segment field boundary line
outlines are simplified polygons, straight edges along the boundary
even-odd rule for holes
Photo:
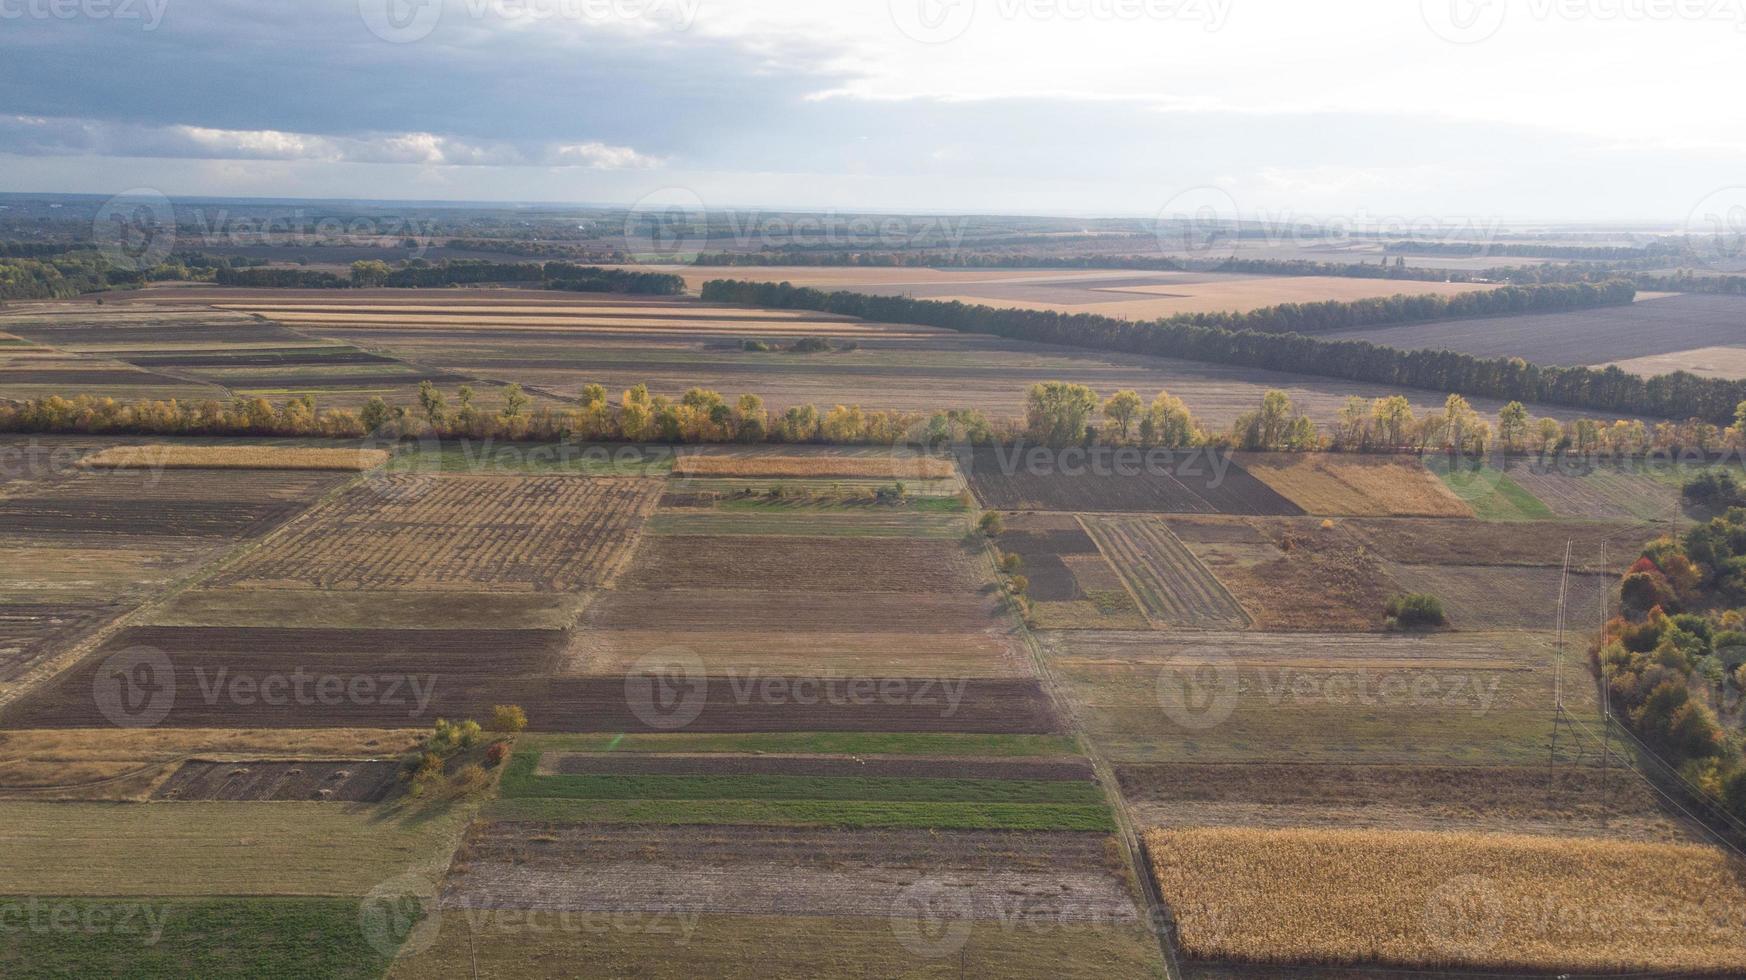
[[[1120,787],[1113,764],[1102,755],[1080,721],[1075,707],[1061,689],[1046,655],[1028,624],[1008,605],[1023,642],[1029,651],[1041,685],[1056,712],[1078,744],[1080,754],[1090,763],[1106,799],[1130,870],[1146,906],[1145,925],[1158,943],[1167,980],[1186,980],[1176,955],[1171,914],[1151,874],[1148,856]],[[992,570],[998,570],[993,542],[985,537],[982,544],[984,555]]]

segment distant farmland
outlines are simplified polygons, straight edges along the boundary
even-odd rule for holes
[[[1746,342],[1746,297],[1719,295],[1680,294],[1640,300],[1633,304],[1566,313],[1478,319],[1340,332],[1329,336],[1409,349],[1448,349],[1485,357],[1519,357],[1544,365],[1592,365],[1668,355],[1650,363],[1656,370],[1671,370],[1680,364],[1676,352],[1703,353],[1695,349]]]

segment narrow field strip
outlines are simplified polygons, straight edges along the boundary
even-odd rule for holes
[[[113,447],[83,458],[78,465],[94,469],[240,469],[365,471],[386,463],[392,454],[381,449],[313,448],[290,448],[273,446],[219,445],[150,445]]]
[[[577,800],[520,798],[488,803],[483,815],[493,820],[559,824],[574,823],[677,825],[738,825],[872,828],[1112,831],[1115,825],[1106,804],[896,802],[785,800]]]
[[[533,775],[536,758],[520,754],[504,776],[503,799],[532,798],[597,800],[768,800],[1096,804],[1102,800],[1100,788],[1090,781],[946,778],[856,777],[816,777],[771,775],[691,776],[617,773]]]
[[[753,753],[853,755],[959,755],[981,757],[1077,757],[1080,753],[1075,739],[1068,735],[842,732],[713,733],[546,734],[522,736],[521,747],[553,752],[624,753]]]

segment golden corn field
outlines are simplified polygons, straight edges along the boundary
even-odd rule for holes
[[[756,478],[808,478],[949,479],[956,474],[955,464],[949,460],[920,457],[896,458],[885,456],[727,456],[693,455],[675,461],[674,472],[681,475]]]
[[[111,447],[85,458],[82,463],[85,467],[108,469],[164,469],[187,468],[331,470],[339,471],[362,471],[372,469],[386,462],[391,454],[385,450],[371,449],[275,447],[271,446],[142,445]]]
[[[1695,845],[1448,832],[1198,828],[1151,831],[1144,836],[1156,880],[1179,925],[1181,950],[1190,957],[1264,963],[1385,963],[1416,967],[1617,971],[1746,971],[1746,869],[1718,849]]]

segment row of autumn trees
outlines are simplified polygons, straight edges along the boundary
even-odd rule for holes
[[[1359,340],[1330,340],[1303,334],[1336,326],[1374,326],[1480,314],[1476,302],[1500,304],[1488,312],[1522,313],[1629,301],[1635,290],[1629,283],[1564,283],[1514,287],[1452,297],[1397,297],[1391,300],[1287,305],[1227,316],[1198,314],[1132,322],[1093,314],[1009,309],[840,291],[832,293],[780,284],[714,279],[703,286],[704,300],[836,313],[877,321],[918,324],[1044,343],[1211,362],[1367,382],[1391,389],[1409,387],[1529,403],[1553,404],[1609,414],[1701,419],[1714,424],[1730,424],[1736,406],[1746,398],[1746,382],[1702,378],[1683,372],[1646,379],[1611,366],[1603,369],[1544,367],[1516,358],[1486,359],[1452,351],[1395,349]],[[1497,297],[1487,301],[1462,299],[1467,295]]]
[[[693,388],[674,399],[637,385],[612,398],[602,385],[588,385],[574,404],[536,404],[517,384],[504,385],[488,407],[471,385],[461,385],[452,396],[427,381],[421,384],[415,404],[401,405],[374,396],[358,410],[320,409],[312,396],[300,396],[277,406],[262,398],[124,403],[86,396],[0,403],[0,432],[165,435],[237,435],[346,438],[468,437],[539,441],[743,442],[925,445],[1019,443],[1065,446],[1090,444],[1298,451],[1443,451],[1478,454],[1490,451],[1630,455],[1663,450],[1746,449],[1746,404],[1734,426],[1721,430],[1703,423],[1646,427],[1640,422],[1533,418],[1519,402],[1506,405],[1494,420],[1483,416],[1460,395],[1449,395],[1442,410],[1418,414],[1404,397],[1350,398],[1331,425],[1317,426],[1281,391],[1267,391],[1254,410],[1243,414],[1224,432],[1210,430],[1179,397],[1160,391],[1148,401],[1131,389],[1102,397],[1085,385],[1060,381],[1035,384],[1028,391],[1023,419],[990,419],[977,410],[900,413],[839,404],[824,412],[807,404],[772,413],[756,393],[730,398],[706,388]]]

